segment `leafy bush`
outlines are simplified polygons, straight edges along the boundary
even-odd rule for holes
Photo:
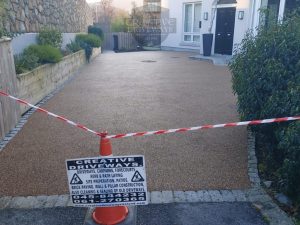
[[[92,54],[93,48],[88,44],[84,42],[83,43],[82,41],[81,46],[85,51],[86,58],[89,63]]]
[[[100,47],[101,44],[101,40],[97,35],[93,34],[78,34],[75,39],[76,43],[78,43],[80,47],[84,49],[85,51],[87,61],[89,61],[92,54],[92,48],[95,47]]]
[[[91,25],[89,26],[88,27],[88,33],[90,34],[94,34],[101,38],[102,41],[104,38],[104,34],[101,28],[97,26],[93,26]]]
[[[68,51],[74,53],[81,50],[82,48],[79,43],[75,41],[71,41],[71,43],[67,44],[66,47]]]
[[[241,44],[229,66],[232,72],[233,89],[238,98],[238,110],[243,120],[247,120],[300,115],[300,50],[300,17],[295,14],[280,24],[275,23],[266,27],[260,28],[256,37],[249,32]],[[300,152],[300,129],[299,122],[288,122],[284,123],[261,126],[255,128],[259,135],[265,138],[264,147],[259,149],[259,153],[267,159],[266,170],[277,176],[278,182],[278,188],[287,193],[300,203],[300,160],[299,156]]]
[[[282,177],[286,186],[287,193],[291,196],[296,197],[296,202],[300,202],[300,145],[300,122],[294,123],[289,126],[280,133],[280,141],[278,146],[281,151],[286,152],[286,156],[284,160],[283,166],[280,171]]]
[[[25,50],[22,54],[14,56],[14,57],[16,72],[18,74],[24,73],[30,71],[39,66],[39,62],[38,64],[39,58],[34,53]]]
[[[48,45],[52,46],[56,48],[61,48],[62,40],[63,42],[62,34],[59,30],[55,29],[47,28],[43,28],[39,33],[37,39],[38,40],[38,44],[43,45]]]
[[[27,52],[30,54],[37,56],[39,60],[37,61],[42,64],[49,63],[56,63],[60,61],[61,61],[62,57],[63,57],[62,54],[59,49],[56,48],[49,45],[32,45],[25,49],[24,53]]]
[[[92,47],[100,47],[101,43],[101,38],[94,34],[77,34],[75,40],[77,42],[80,44],[83,43],[85,43],[91,46]]]

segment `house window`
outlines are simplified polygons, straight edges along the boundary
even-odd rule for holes
[[[288,16],[291,13],[295,10],[300,7],[300,0],[286,0],[285,4],[285,8],[284,15]]]
[[[198,3],[192,3],[184,4],[184,19],[183,38],[184,42],[191,42],[200,43],[200,38],[201,18],[201,11],[202,7],[201,3],[197,2]]]
[[[277,23],[278,19],[279,9],[280,4],[280,0],[262,0],[261,3],[261,7],[262,11],[261,12],[262,14],[260,18],[260,24],[267,26],[267,27],[271,25],[272,24]]]
[[[148,2],[147,5],[147,10],[150,12],[160,12],[161,6],[160,2]]]

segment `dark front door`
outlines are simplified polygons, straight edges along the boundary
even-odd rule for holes
[[[216,31],[215,36],[215,53],[220,54],[232,55],[233,41],[234,33],[235,19],[236,9],[235,7],[231,7],[229,8],[218,8],[217,11]]]

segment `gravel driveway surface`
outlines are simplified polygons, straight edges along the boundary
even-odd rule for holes
[[[184,127],[227,122],[233,122],[239,120],[235,104],[236,100],[231,91],[231,76],[227,68],[222,66],[215,66],[211,63],[187,59],[190,53],[168,52],[139,52],[137,53],[104,53],[90,64],[82,69],[77,77],[43,106],[45,108],[56,113],[64,115],[70,119],[84,124],[93,129],[101,131],[107,130],[112,134]],[[145,155],[146,160],[148,187],[149,191],[162,190],[238,189],[250,187],[247,172],[246,128],[242,127],[205,130],[194,132],[112,140],[114,155],[128,155],[141,154]],[[99,141],[97,137],[79,130],[39,113],[34,113],[24,127],[0,154],[0,196],[15,196],[64,194],[68,192],[65,164],[65,159],[98,156]]]

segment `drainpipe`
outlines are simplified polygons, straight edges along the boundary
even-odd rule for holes
[[[252,28],[255,35],[257,34],[256,29],[259,25],[260,17],[259,9],[261,8],[261,0],[253,0],[252,15],[252,19],[251,30]]]
[[[281,23],[283,19],[284,15],[285,7],[286,0],[280,0],[280,3],[278,17],[278,22]]]
[[[251,23],[250,25],[251,27],[249,28],[253,29],[254,27],[255,14],[256,6],[256,0],[252,0],[254,1],[251,1],[251,10],[252,8],[251,17],[251,21],[250,19]]]

